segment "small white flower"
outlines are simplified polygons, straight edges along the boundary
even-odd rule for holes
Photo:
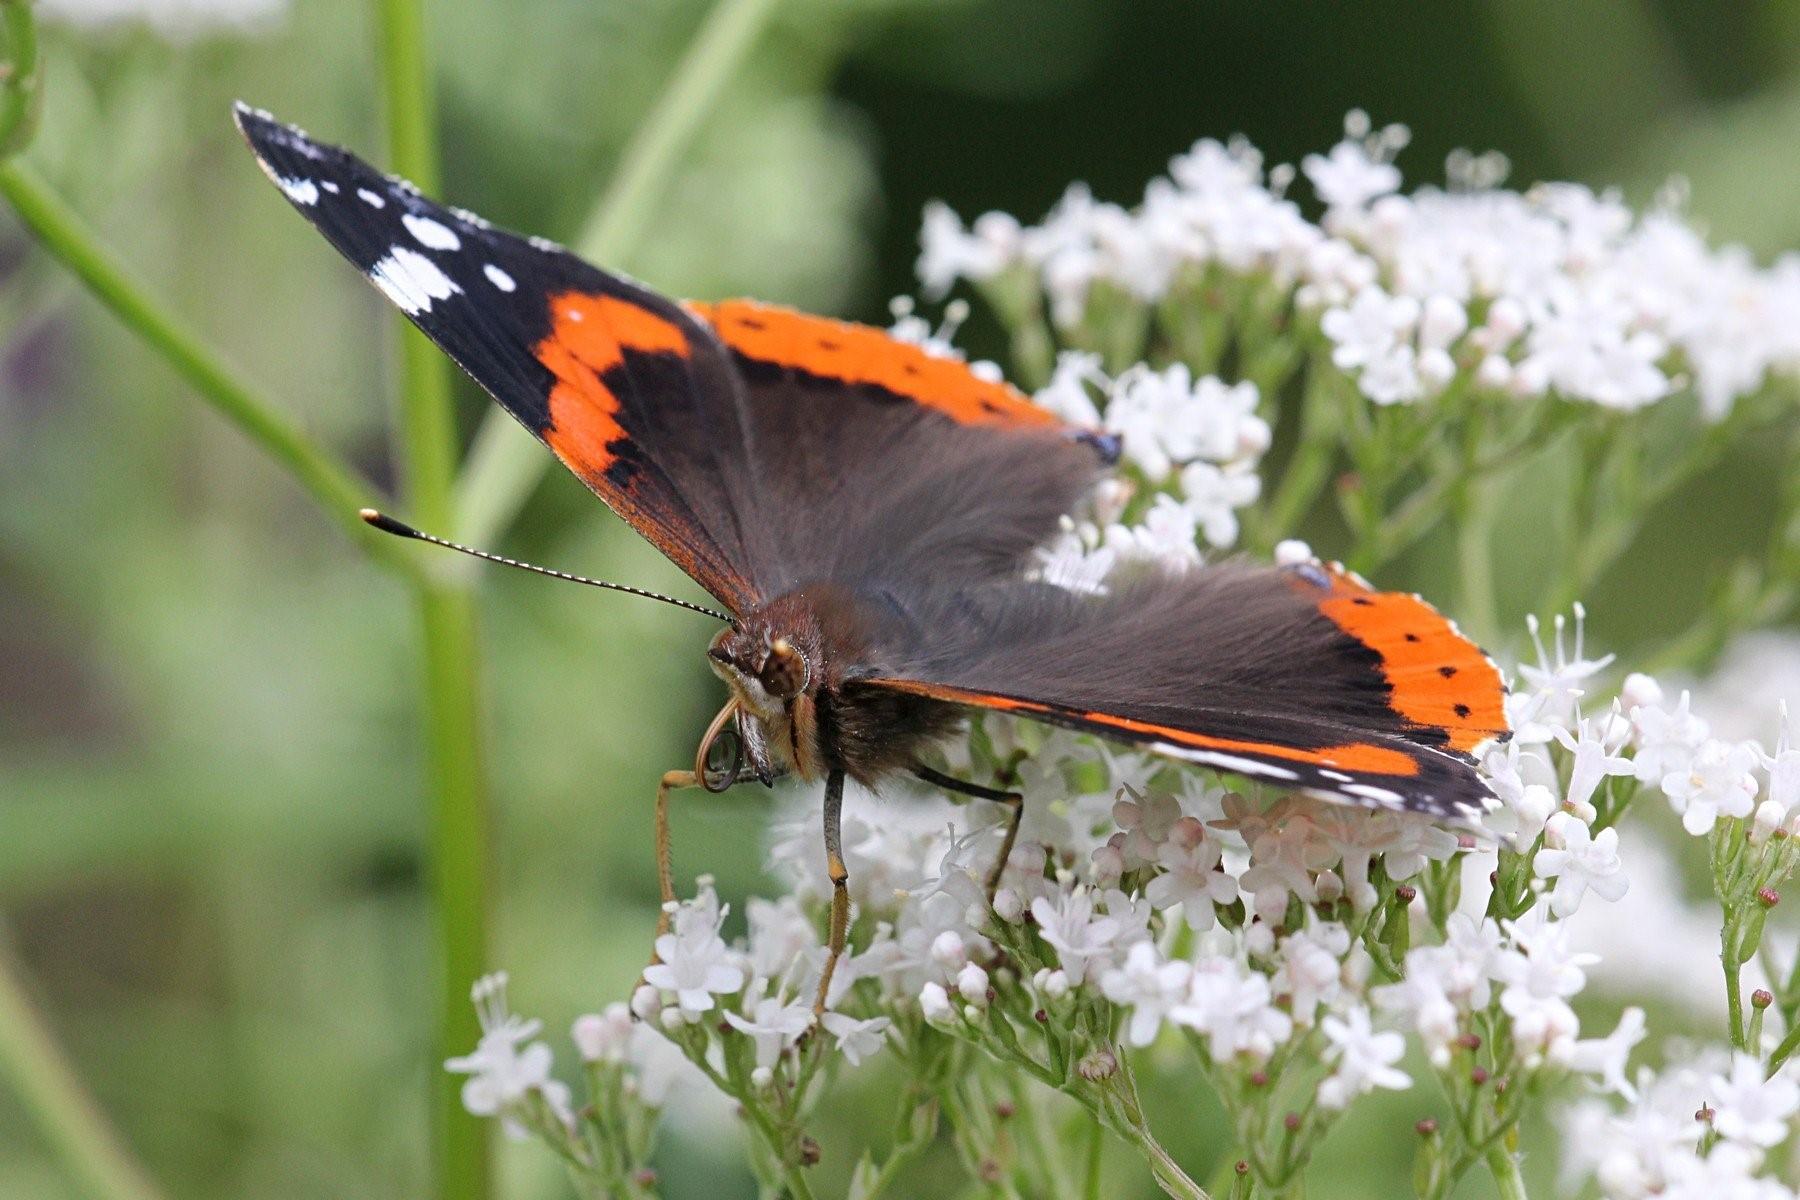
[[[1132,1010],[1126,1036],[1133,1046],[1147,1046],[1152,1042],[1171,1009],[1187,996],[1192,975],[1192,965],[1183,961],[1162,961],[1151,942],[1138,942],[1132,946],[1122,967],[1107,969],[1100,978],[1100,987],[1108,999]]]
[[[675,913],[672,931],[657,938],[654,945],[659,961],[644,969],[645,982],[675,997],[682,1015],[694,1020],[714,1007],[713,995],[735,993],[744,987],[745,977],[719,932],[730,908],[718,906],[717,896],[708,885],[694,901],[682,903]]]
[[[1624,1011],[1613,1033],[1602,1039],[1584,1039],[1573,1044],[1567,1064],[1571,1070],[1598,1077],[1600,1088],[1619,1094],[1629,1100],[1637,1098],[1635,1088],[1626,1080],[1625,1071],[1631,1050],[1645,1038],[1645,1014],[1641,1008],[1631,1007]]]
[[[1786,1139],[1790,1132],[1789,1123],[1800,1109],[1800,1086],[1784,1071],[1766,1079],[1763,1066],[1756,1057],[1741,1054],[1734,1056],[1728,1074],[1714,1075],[1710,1081],[1708,1096],[1715,1110],[1713,1126],[1720,1136],[1731,1141],[1764,1149],[1772,1148]]]
[[[1098,975],[1117,950],[1122,924],[1119,918],[1109,915],[1095,916],[1094,896],[1087,889],[1078,887],[1072,891],[1060,894],[1054,903],[1046,897],[1035,898],[1030,911],[1038,923],[1040,936],[1057,951],[1059,963],[1072,983],[1080,983]]]
[[[725,1020],[735,1029],[754,1040],[756,1065],[760,1068],[771,1068],[780,1055],[812,1027],[814,1018],[810,1002],[798,1000],[784,1002],[779,996],[766,996],[756,1000],[748,1017],[733,1011],[724,1012]]]
[[[1182,817],[1172,828],[1168,839],[1158,850],[1157,862],[1163,870],[1145,886],[1144,896],[1154,908],[1164,909],[1181,904],[1187,925],[1197,932],[1214,927],[1216,907],[1229,904],[1236,896],[1236,882],[1219,868],[1222,848],[1216,840],[1206,836],[1205,826],[1196,817]]]
[[[1757,783],[1753,772],[1758,763],[1756,749],[1748,744],[1736,744],[1710,739],[1702,744],[1685,770],[1665,775],[1660,784],[1675,811],[1681,815],[1684,828],[1693,836],[1703,836],[1710,832],[1719,816],[1742,817],[1750,815],[1757,791]]]
[[[1401,172],[1389,162],[1374,158],[1362,141],[1346,139],[1334,146],[1328,156],[1310,154],[1303,159],[1301,166],[1320,198],[1328,207],[1358,209],[1380,196],[1396,191],[1401,185]]]
[[[1239,533],[1239,521],[1235,511],[1255,503],[1261,492],[1260,479],[1244,464],[1235,464],[1222,468],[1210,462],[1192,462],[1182,470],[1180,479],[1184,506],[1209,544],[1222,550],[1236,543]]]
[[[1268,977],[1246,968],[1234,958],[1215,956],[1201,959],[1193,968],[1186,997],[1169,1011],[1168,1020],[1204,1033],[1215,1061],[1224,1062],[1242,1053],[1260,1061],[1266,1059],[1292,1034],[1292,1019],[1274,1005]]]
[[[1311,1027],[1319,1008],[1337,1003],[1344,994],[1344,959],[1350,951],[1350,933],[1341,923],[1320,921],[1309,924],[1307,928],[1281,939],[1279,946],[1281,964],[1273,976],[1272,985],[1277,995],[1288,997],[1295,1022],[1302,1027]]]
[[[1538,656],[1538,664],[1520,664],[1518,671],[1531,690],[1544,698],[1544,706],[1539,715],[1541,719],[1566,729],[1572,727],[1578,702],[1590,680],[1614,661],[1615,656],[1610,654],[1591,660],[1585,658],[1584,643],[1585,608],[1579,603],[1574,605],[1573,655],[1569,654],[1565,642],[1565,619],[1559,612],[1554,619],[1553,655],[1546,649],[1535,614],[1527,617],[1527,626]]]
[[[1555,730],[1555,739],[1574,756],[1563,805],[1589,823],[1597,816],[1591,798],[1607,777],[1627,777],[1635,775],[1634,763],[1617,753],[1629,733],[1629,727],[1621,721],[1610,719],[1584,721],[1577,719],[1578,737],[1572,739],[1562,727]]]
[[[1374,1032],[1369,1011],[1362,1006],[1354,1006],[1341,1017],[1330,1015],[1324,1016],[1320,1027],[1330,1044],[1325,1053],[1326,1062],[1335,1064],[1335,1070],[1318,1086],[1319,1103],[1328,1109],[1342,1109],[1355,1097],[1377,1088],[1403,1089],[1411,1085],[1411,1078],[1394,1066],[1404,1054],[1405,1042],[1399,1032]]]
[[[954,1022],[956,1014],[945,988],[933,980],[924,984],[919,996],[920,1007],[925,1020],[933,1025],[947,1025]]]
[[[1633,726],[1636,751],[1633,759],[1636,778],[1642,783],[1657,784],[1668,775],[1686,772],[1695,754],[1709,737],[1708,723],[1690,712],[1690,694],[1684,690],[1674,710],[1663,709],[1659,702],[1642,702],[1631,708],[1628,713]]]
[[[1567,917],[1576,911],[1585,893],[1590,889],[1607,901],[1617,901],[1626,893],[1628,885],[1618,853],[1618,832],[1610,827],[1593,836],[1588,826],[1569,813],[1557,813],[1549,819],[1546,834],[1546,846],[1537,853],[1533,861],[1533,872],[1540,877],[1556,881],[1550,900],[1551,911],[1558,917]]]
[[[470,991],[483,1032],[473,1053],[448,1059],[444,1065],[448,1071],[468,1075],[460,1095],[465,1109],[475,1116],[500,1116],[509,1135],[523,1138],[525,1131],[512,1114],[535,1091],[565,1125],[573,1122],[568,1086],[552,1078],[553,1053],[547,1043],[534,1039],[543,1026],[537,1020],[525,1020],[510,1012],[506,996],[507,976],[503,971],[478,979]]]
[[[1585,968],[1600,960],[1597,955],[1573,950],[1567,925],[1550,919],[1548,908],[1541,905],[1517,920],[1507,922],[1505,928],[1515,946],[1501,954],[1494,977],[1507,985],[1501,996],[1502,1007],[1515,1014],[1525,1008],[1531,999],[1563,999],[1577,994],[1586,984]]]
[[[578,1017],[572,1025],[571,1036],[583,1061],[590,1063],[618,1063],[623,1061],[629,1048],[634,1023],[629,1009],[625,1003],[615,1002],[599,1014],[589,1014]]]
[[[956,978],[956,988],[961,997],[970,1004],[980,1007],[987,1007],[990,982],[987,972],[976,963],[966,963],[959,972]]]
[[[822,1019],[823,1026],[836,1039],[839,1049],[853,1066],[860,1066],[862,1062],[885,1046],[892,1019],[884,1016],[860,1020],[839,1012],[826,1012]]]
[[[1020,253],[1021,232],[1017,221],[1005,214],[990,213],[978,218],[972,230],[965,230],[961,221],[949,206],[933,200],[925,206],[920,236],[921,250],[916,272],[925,293],[930,296],[943,296],[959,278],[977,282],[991,278],[1012,263]]]

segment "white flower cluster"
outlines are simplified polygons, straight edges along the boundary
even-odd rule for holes
[[[1065,520],[1063,532],[1039,553],[1041,578],[1083,592],[1102,590],[1106,576],[1121,563],[1150,560],[1180,569],[1202,562],[1201,541],[1217,551],[1233,547],[1241,531],[1237,511],[1254,504],[1262,492],[1257,467],[1271,440],[1270,426],[1257,412],[1259,397],[1254,383],[1227,384],[1212,376],[1196,377],[1180,363],[1158,370],[1139,365],[1109,379],[1096,355],[1072,350],[1061,355],[1049,384],[1035,395],[1035,401],[1072,423],[1116,435],[1124,458],[1149,485],[1148,497],[1138,498],[1123,477],[1107,481],[1095,498],[1090,520]],[[1129,508],[1138,514],[1132,524],[1123,522]]]
[[[820,918],[830,893],[815,798],[795,793],[771,840],[771,862],[788,895],[747,901],[744,937],[726,938],[727,909],[704,877],[693,899],[678,904],[631,1001],[575,1023],[583,1062],[617,1070],[617,1084],[653,1108],[680,1075],[704,1075],[743,1103],[799,1112],[824,1054],[853,1068],[890,1045],[904,1065],[931,1060],[930,1038],[963,1040],[1067,1089],[1116,1087],[1122,1049],[1182,1039],[1199,1052],[1202,1073],[1241,1120],[1253,1120],[1277,1086],[1299,1112],[1275,1137],[1314,1137],[1366,1092],[1413,1086],[1400,1064],[1413,1038],[1469,1120],[1464,1146],[1503,1134],[1535,1080],[1588,1079],[1597,1097],[1580,1108],[1582,1128],[1608,1130],[1570,1169],[1597,1177],[1608,1200],[1659,1195],[1792,1196],[1762,1176],[1768,1150],[1791,1134],[1800,1096],[1791,1064],[1765,1081],[1759,1057],[1633,1076],[1631,1054],[1647,1032],[1643,1011],[1629,1008],[1606,1037],[1586,1036],[1573,1004],[1597,961],[1571,935],[1582,910],[1626,892],[1616,820],[1637,795],[1661,792],[1696,832],[1703,811],[1720,861],[1751,890],[1792,870],[1799,840],[1792,811],[1800,756],[1785,728],[1775,750],[1713,741],[1684,698],[1669,706],[1652,680],[1631,675],[1618,704],[1589,719],[1580,704],[1611,659],[1587,657],[1579,608],[1572,630],[1559,621],[1509,699],[1517,736],[1486,754],[1483,769],[1503,801],[1485,834],[1454,833],[1410,814],[1358,809],[1291,794],[1259,800],[1148,755],[992,714],[978,719],[947,767],[977,777],[1008,771],[1032,801],[990,906],[985,883],[1002,839],[1001,815],[932,793],[879,799],[853,785],[844,797],[843,850],[853,901],[850,954],[838,965],[821,1019],[811,1003],[825,955]],[[478,985],[484,1033],[476,1053],[448,1065],[469,1074],[468,1107],[551,1139],[571,1125],[568,1090],[550,1076],[550,1050],[505,1009],[501,982]],[[1748,1040],[1767,1055],[1781,1034],[1762,1034],[1763,1000]],[[1680,1191],[1709,1170],[1738,1190]],[[1019,1049],[1026,1042],[1054,1047],[1043,1063]]]
[[[1615,196],[1574,184],[1543,184],[1522,192],[1504,189],[1505,163],[1497,156],[1452,156],[1449,188],[1425,187],[1406,195],[1392,157],[1408,140],[1402,126],[1371,132],[1366,116],[1352,112],[1344,141],[1300,165],[1325,211],[1315,224],[1286,193],[1293,168],[1264,169],[1260,155],[1245,143],[1204,140],[1171,162],[1169,177],[1152,181],[1135,211],[1098,201],[1076,184],[1039,226],[991,212],[967,228],[941,203],[926,210],[918,272],[926,291],[942,293],[960,278],[983,284],[1025,274],[1044,290],[1059,328],[1080,324],[1097,283],[1148,303],[1192,282],[1217,276],[1266,278],[1318,318],[1338,367],[1354,373],[1364,394],[1376,404],[1410,403],[1439,394],[1459,378],[1487,390],[1523,396],[1553,395],[1616,409],[1639,409],[1690,383],[1708,414],[1717,417],[1776,373],[1800,372],[1800,255],[1761,269],[1742,248],[1712,249],[1670,201],[1637,215]]]
[[[1789,1139],[1800,1104],[1800,1083],[1791,1064],[1770,1077],[1757,1057],[1710,1050],[1656,1072],[1640,1069],[1633,1088],[1623,1090],[1630,1103],[1622,1109],[1597,1097],[1575,1105],[1564,1121],[1569,1132],[1564,1144],[1564,1184],[1571,1185],[1592,1177],[1606,1200],[1643,1200],[1655,1196],[1716,1198],[1720,1200],[1793,1200],[1794,1189],[1759,1174],[1771,1149]]]

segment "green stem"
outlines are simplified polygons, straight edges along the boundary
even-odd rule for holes
[[[16,154],[28,144],[35,131],[42,93],[42,72],[39,65],[38,46],[31,0],[0,0],[0,15],[7,38],[4,76],[0,78],[0,157]]]
[[[1328,479],[1337,450],[1336,408],[1333,392],[1339,381],[1327,355],[1316,352],[1308,364],[1295,447],[1276,490],[1257,522],[1258,548],[1267,552],[1281,539],[1293,536],[1297,526],[1317,499]]]
[[[1741,966],[1736,961],[1732,945],[1735,920],[1728,919],[1723,939],[1725,943],[1721,958],[1725,979],[1728,1013],[1728,1029],[1732,1046],[1739,1051],[1746,1049],[1741,997]]]
[[[1777,1073],[1800,1046],[1800,1024],[1795,1024],[1788,1031],[1771,1055],[1767,1069],[1767,1076],[1771,1078]]]
[[[476,1042],[480,1032],[466,989],[486,967],[490,895],[487,782],[483,762],[476,616],[472,595],[459,584],[434,577],[420,584],[417,599],[423,653],[422,702],[430,796],[430,859],[438,974],[436,1036],[432,1063],[433,1194],[446,1200],[482,1200],[491,1191],[489,1129],[462,1109],[457,1081],[435,1066]],[[398,405],[399,455],[411,513],[428,527],[448,528],[452,521],[456,442],[448,362],[420,333],[402,321]],[[425,34],[423,0],[378,0],[382,70],[393,169],[429,191],[436,191],[435,110]]]
[[[1466,501],[1463,505],[1457,535],[1458,562],[1462,585],[1461,611],[1457,614],[1478,639],[1488,640],[1498,636],[1499,629],[1493,568],[1492,535],[1494,512],[1491,490],[1482,481],[1469,482]]]
[[[776,7],[776,0],[718,0],[675,69],[667,86],[625,149],[618,168],[575,244],[579,253],[602,264],[618,264],[629,256],[651,219],[656,205],[683,152],[690,146],[704,118],[754,46]],[[496,408],[488,413],[476,435],[463,478],[457,490],[455,532],[460,540],[477,545],[492,542],[520,510],[551,459],[517,424]]]
[[[0,1073],[6,1076],[45,1137],[69,1169],[82,1191],[98,1200],[161,1200],[159,1191],[125,1147],[80,1082],[47,1025],[28,999],[12,956],[0,948]]]
[[[1530,1200],[1515,1156],[1506,1149],[1504,1145],[1496,1144],[1486,1151],[1486,1161],[1496,1184],[1501,1200]]]
[[[139,285],[81,218],[29,167],[15,160],[0,164],[0,191],[35,238],[141,339],[157,351],[200,396],[297,480],[323,510],[377,561],[416,581],[422,575],[414,559],[392,538],[369,528],[355,514],[368,500],[372,489],[286,418],[277,407],[250,387],[209,347],[176,320]]]

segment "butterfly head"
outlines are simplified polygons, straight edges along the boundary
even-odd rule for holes
[[[708,649],[711,668],[728,684],[748,712],[766,721],[781,717],[796,698],[806,693],[815,675],[812,657],[806,650],[807,640],[796,630],[780,630],[769,623],[752,621],[720,631]]]

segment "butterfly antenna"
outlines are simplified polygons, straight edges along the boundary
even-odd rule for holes
[[[653,591],[604,581],[539,566],[477,549],[426,533],[374,509],[365,508],[358,511],[361,519],[375,528],[396,536],[417,540],[456,551],[480,559],[554,578],[655,600],[730,623],[733,619],[724,613]]]

